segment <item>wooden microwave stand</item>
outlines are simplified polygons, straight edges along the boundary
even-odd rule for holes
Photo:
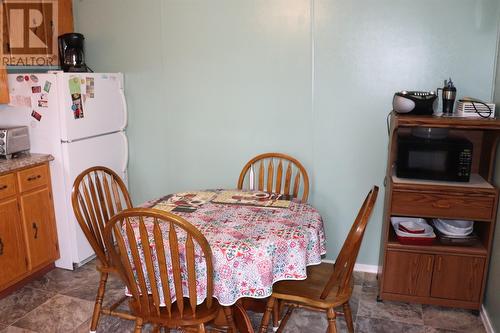
[[[0,160],[0,298],[20,287],[31,279],[46,272],[54,267],[54,263],[59,257],[59,252],[54,213],[49,166],[49,160],[54,159],[49,155],[32,154],[30,156],[9,160]]]
[[[379,283],[379,299],[430,304],[479,310],[482,303],[496,220],[499,190],[492,184],[497,144],[500,137],[500,120],[490,119],[451,118],[431,116],[420,116],[398,115],[392,112],[391,117],[382,236],[378,277]],[[473,156],[471,181],[467,183],[405,179],[396,177],[395,172],[398,133],[408,133],[416,127],[448,128],[449,134],[465,137],[473,143]],[[391,216],[406,216],[427,218],[444,218],[474,220],[474,229],[480,240],[475,246],[456,246],[440,244],[437,239],[433,245],[404,245],[398,242],[390,221]]]

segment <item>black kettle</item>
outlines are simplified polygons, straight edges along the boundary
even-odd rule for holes
[[[62,35],[58,37],[59,49],[59,57],[61,69],[65,72],[88,72],[88,68],[85,63],[84,48],[84,36],[79,33],[68,33]]]

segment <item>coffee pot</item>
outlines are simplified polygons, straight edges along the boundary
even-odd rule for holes
[[[58,37],[59,47],[59,52],[60,66],[64,72],[88,72],[88,68],[85,63],[84,50],[84,36],[79,33],[68,33],[62,35]]]

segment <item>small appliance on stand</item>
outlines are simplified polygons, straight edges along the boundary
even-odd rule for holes
[[[443,88],[438,88],[437,91],[441,90],[442,92],[442,103],[443,111],[442,109],[443,115],[453,116],[453,110],[456,97],[457,93],[457,90],[452,81],[450,77],[449,80],[445,80]]]
[[[425,92],[427,91],[407,91],[403,90],[395,93],[393,100],[393,110],[399,114],[420,115],[433,115],[437,108],[437,94],[433,91]]]
[[[61,69],[65,72],[88,72],[89,70],[85,63],[84,48],[84,36],[79,33],[68,33],[62,35],[58,37],[59,50],[59,56]]]

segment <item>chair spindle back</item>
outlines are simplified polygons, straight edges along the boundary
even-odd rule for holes
[[[104,228],[108,221],[116,214],[124,209],[132,207],[132,203],[125,185],[121,178],[113,170],[100,166],[85,169],[74,181],[72,192],[72,204],[74,213],[81,228],[97,256],[103,265],[109,266],[104,239]]]
[[[154,209],[138,208],[125,210],[113,217],[106,227],[105,232],[106,241],[114,263],[124,279],[128,288],[136,302],[138,310],[143,316],[160,316],[160,307],[165,306],[168,316],[172,316],[174,306],[182,319],[186,313],[185,310],[195,316],[198,298],[196,269],[196,265],[205,265],[207,292],[206,304],[209,309],[212,305],[213,283],[213,274],[212,253],[208,242],[198,229],[182,218],[173,214]],[[187,285],[188,299],[184,298],[184,285]],[[118,248],[111,245],[115,240]]]
[[[253,190],[265,191],[271,193],[280,193],[294,198],[298,198],[302,187],[302,191],[301,202],[307,202],[309,191],[309,178],[306,170],[298,160],[285,154],[279,153],[266,153],[257,156],[250,160],[243,168],[240,174],[237,187],[242,190],[246,179],[248,179],[248,189]]]

